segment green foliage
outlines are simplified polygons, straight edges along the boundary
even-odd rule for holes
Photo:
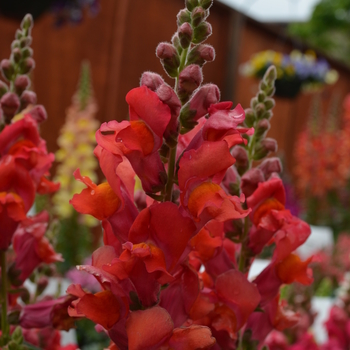
[[[293,36],[297,36],[325,53],[350,65],[350,0],[322,0],[315,8],[311,18],[307,23],[290,24],[289,29],[289,33]]]

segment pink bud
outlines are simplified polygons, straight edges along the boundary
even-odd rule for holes
[[[21,66],[21,73],[24,74],[28,74],[35,66],[35,61],[31,58],[29,57],[24,60],[22,65]]]
[[[202,44],[200,45],[194,46],[194,47],[189,53],[187,60],[188,63],[193,63],[197,64],[201,66],[207,62],[212,62],[215,58],[215,51],[213,47],[210,45]]]
[[[22,108],[24,108],[31,104],[31,105],[35,105],[37,101],[37,98],[36,93],[32,92],[34,91],[29,91],[27,90],[23,92],[21,96],[21,100]]]
[[[202,44],[204,45],[199,45],[198,50],[200,57],[206,61],[210,62],[214,60],[215,58],[215,52],[214,48],[210,45]]]
[[[194,44],[198,44],[206,40],[212,33],[212,25],[207,22],[201,22],[198,26],[194,28],[193,42]]]
[[[278,147],[277,146],[277,141],[271,138],[265,138],[267,139],[263,139],[257,146],[254,153],[253,158],[255,160],[260,160],[265,157],[271,152],[276,152]]]
[[[232,149],[231,153],[232,155],[236,160],[235,167],[236,167],[239,174],[243,174],[248,168],[249,167],[249,163],[247,151],[242,147],[240,146],[236,146]]]
[[[193,64],[188,66],[179,74],[178,89],[179,95],[181,96],[185,94],[189,95],[196,89],[200,86],[203,80],[202,70],[201,69],[198,65]]]
[[[6,92],[2,97],[0,101],[1,107],[5,116],[12,118],[15,114],[20,106],[20,102],[18,97],[16,94],[11,92]]]
[[[160,85],[156,92],[158,96],[161,101],[169,106],[173,115],[173,113],[177,116],[178,116],[182,105],[176,94],[172,88],[168,85],[164,83],[164,84]]]
[[[280,159],[276,157],[272,157],[267,159],[266,159],[260,164],[258,168],[262,171],[266,180],[270,177],[272,173],[281,173],[282,171],[282,165]]]
[[[261,143],[264,148],[270,152],[276,152],[278,148],[276,140],[271,138],[267,138],[263,140],[262,139]]]
[[[156,92],[158,96],[161,101],[169,106],[171,113],[171,119],[164,133],[164,137],[168,144],[172,145],[173,141],[176,140],[177,133],[178,127],[178,118],[182,105],[178,97],[173,89],[168,85],[164,83],[158,88]],[[176,135],[174,140],[174,135]]]
[[[149,88],[150,90],[155,91],[157,90],[160,85],[164,84],[164,80],[163,79],[159,74],[151,72],[144,72],[141,77],[140,84],[140,86],[144,86],[143,85]]]
[[[178,74],[178,68],[180,64],[180,59],[178,53],[176,49],[172,44],[163,42],[158,45],[158,46],[156,50],[156,54],[161,60],[161,62],[167,74],[171,77],[176,78]]]
[[[175,56],[177,56],[177,52],[175,47],[172,44],[164,42],[162,42],[157,46],[156,50],[156,54],[158,58],[163,59],[167,59],[172,58]]]
[[[214,84],[205,84],[195,92],[193,96],[189,102],[190,104],[190,110],[196,110],[196,114],[194,118],[196,120],[202,117],[208,113],[208,109],[212,103],[213,104],[218,103],[220,99],[220,91],[218,87]]]
[[[207,11],[201,7],[196,7],[192,12],[192,22],[195,27],[197,27],[208,15],[208,11]]]
[[[41,105],[37,105],[28,112],[34,120],[38,123],[40,123],[46,120],[47,118],[47,113],[45,107]]]
[[[254,193],[254,192],[257,188],[259,183],[265,181],[263,173],[260,169],[256,168],[252,168],[242,176],[241,181],[241,189],[245,196],[248,197]]]
[[[213,84],[206,84],[195,91],[190,101],[187,102],[182,108],[180,114],[180,119],[182,127],[181,132],[183,133],[188,131],[192,129],[197,124],[197,120],[204,116],[208,113],[209,106],[218,102],[220,98],[220,92],[217,86]]]
[[[17,76],[14,83],[16,90],[17,91],[19,95],[26,89],[30,86],[30,79],[25,75],[21,75]]]
[[[191,24],[186,22],[181,25],[178,30],[178,33],[181,46],[185,49],[189,47],[191,43],[193,34],[193,30]]]
[[[3,77],[7,80],[10,81],[14,72],[14,68],[12,63],[10,60],[6,59],[5,59],[1,61],[0,66]]]

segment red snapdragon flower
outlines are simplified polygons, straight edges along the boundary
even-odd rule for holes
[[[21,222],[13,237],[13,247],[16,254],[15,262],[16,268],[21,271],[19,279],[24,282],[30,275],[36,267],[43,263],[48,264],[59,261],[63,261],[61,254],[56,253],[46,237],[44,237],[47,227],[49,218],[49,214],[45,211],[31,218],[27,218]]]
[[[132,90],[127,94],[126,99],[129,105],[129,111],[130,121],[117,122],[113,121],[103,124],[96,134],[97,141],[100,146],[115,155],[125,156],[130,162],[134,170],[141,180],[143,187],[146,192],[157,192],[164,186],[166,173],[158,152],[163,142],[163,136],[171,117],[171,112],[169,106],[162,102],[156,93],[144,86]]]

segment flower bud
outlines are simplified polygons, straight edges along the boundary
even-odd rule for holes
[[[8,91],[8,87],[7,84],[0,80],[0,98]]]
[[[164,103],[168,105],[172,113],[173,114],[177,117],[179,115],[181,107],[182,106],[175,92],[168,84],[164,83],[165,84],[160,85],[156,92],[160,100]]]
[[[37,101],[37,97],[35,92],[31,91],[25,90],[22,94],[20,98],[21,102],[21,106],[23,109],[27,107],[29,105],[35,105]]]
[[[276,66],[271,65],[267,70],[264,75],[263,79],[265,83],[269,86],[273,85],[275,81],[277,78],[277,71],[275,67]]]
[[[267,132],[270,128],[270,124],[268,120],[267,119],[263,119],[258,122],[256,127],[255,130],[254,134],[256,139],[258,140],[262,138]]]
[[[259,183],[265,181],[263,173],[260,169],[256,168],[252,168],[243,175],[241,179],[241,189],[245,196],[248,197],[254,193],[254,192],[257,188]]]
[[[190,51],[188,55],[187,62],[189,64],[198,64],[199,66],[203,66],[206,62],[210,62],[214,60],[215,58],[215,51],[213,47],[210,45],[202,44],[196,46]]]
[[[174,34],[171,40],[171,41],[174,47],[176,48],[179,55],[182,53],[183,49],[181,45],[179,37],[177,32],[175,33]]]
[[[263,103],[258,103],[255,107],[255,112],[258,119],[262,118],[263,114],[264,116],[265,110],[266,112],[265,105]]]
[[[252,127],[254,125],[255,117],[254,111],[250,108],[249,108],[245,110],[245,125],[248,127]]]
[[[45,107],[41,105],[37,105],[28,112],[27,114],[31,115],[32,118],[39,124],[46,120],[47,120],[47,113]]]
[[[213,0],[199,0],[199,4],[203,9],[207,10],[212,6]]]
[[[178,134],[178,117],[180,113],[181,107],[182,105],[178,97],[175,92],[168,84],[164,83],[164,84],[160,85],[156,92],[158,96],[161,101],[169,106],[171,113],[171,119],[163,135],[165,139],[167,144],[171,147],[175,147]]]
[[[180,64],[180,61],[178,53],[176,49],[172,44],[163,42],[157,46],[156,53],[157,57],[160,58],[164,68],[170,77],[177,77],[178,72],[178,68]]]
[[[196,27],[208,17],[208,11],[207,11],[201,7],[196,7],[193,11],[191,17],[192,15],[192,23],[194,27]]]
[[[268,180],[272,173],[281,173],[282,171],[282,165],[280,159],[276,157],[270,157],[272,158],[265,159],[258,167],[263,173],[266,181],[267,180]]]
[[[180,73],[178,83],[178,95],[182,102],[184,102],[187,100],[194,90],[198,88],[201,84],[203,80],[202,69],[197,65],[193,64],[188,66]]]
[[[198,25],[198,26],[194,28],[193,42],[194,44],[198,44],[206,40],[212,33],[212,29],[211,25],[207,22],[203,22]]]
[[[31,58],[26,58],[22,63],[20,67],[22,75],[23,74],[28,74],[35,66],[35,61]]]
[[[177,15],[177,24],[179,28],[183,23],[191,23],[191,12],[186,9],[181,9]]]
[[[6,59],[3,59],[0,64],[1,72],[3,77],[8,81],[10,81],[11,80],[14,73],[14,68],[13,64],[10,60]]]
[[[23,29],[27,31],[29,33],[33,26],[33,18],[31,14],[26,14],[21,23],[21,29]]]
[[[34,56],[33,55],[33,51],[32,48],[28,47],[26,47],[22,49],[22,55],[23,59],[30,57]]]
[[[18,48],[14,48],[12,51],[12,53],[13,61],[18,64],[20,61],[22,57],[22,53],[20,49]]]
[[[258,103],[259,103],[257,97],[255,97],[251,99],[250,107],[254,110]]]
[[[141,77],[140,84],[140,86],[145,86],[149,88],[150,90],[155,91],[157,90],[160,85],[164,84],[164,80],[163,79],[159,74],[151,72],[144,72]]]
[[[8,123],[16,113],[20,105],[20,102],[18,97],[15,93],[9,92],[8,92],[4,94],[0,100],[1,107],[5,117],[6,122]]]
[[[263,139],[257,146],[253,157],[254,160],[260,160],[265,157],[271,152],[276,152],[278,147],[277,146],[277,141],[271,138],[265,138],[267,139]]]
[[[261,103],[265,101],[266,95],[263,91],[259,91],[258,94],[258,101]]]
[[[197,5],[198,7],[198,0],[185,0],[185,3],[186,7],[189,11],[193,11],[193,10]]]
[[[216,85],[212,84],[205,84],[195,92],[190,101],[187,102],[183,107],[180,114],[180,119],[181,123],[185,130],[190,130],[197,124],[197,120],[206,115],[211,104],[217,103],[220,99],[220,93],[219,89]]]
[[[20,41],[18,40],[14,40],[11,44],[11,51],[12,51],[16,48],[20,48]]]
[[[235,166],[237,170],[240,175],[244,174],[245,172],[249,167],[249,161],[247,152],[243,147],[239,146],[235,146],[232,150],[231,153],[232,155],[236,160]]]
[[[22,30],[18,29],[17,28],[15,35],[16,41],[18,41],[19,44],[19,41],[24,35]]]
[[[181,47],[185,49],[189,47],[191,43],[193,35],[193,31],[191,26],[189,23],[185,23],[181,25],[178,30],[178,34],[181,46]]]
[[[226,172],[221,184],[226,191],[227,192],[232,195],[236,195],[239,196],[240,188],[240,177],[235,167],[229,167]]]
[[[266,98],[268,99],[265,99],[264,103],[266,110],[270,110],[271,109],[275,106],[275,102],[274,99],[270,98]]]
[[[24,90],[26,90],[30,85],[30,79],[25,75],[20,75],[16,77],[14,84],[17,94],[20,96]]]
[[[30,36],[26,36],[28,37],[22,37],[24,38],[20,39],[20,46],[21,48],[28,47],[30,46],[32,42],[32,37]]]

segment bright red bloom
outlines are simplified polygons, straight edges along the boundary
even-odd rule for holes
[[[188,244],[195,232],[195,226],[190,218],[183,216],[175,203],[168,202],[157,203],[141,211],[131,227],[129,234],[129,240],[135,244],[145,242],[151,242],[160,248],[164,253],[166,261],[166,266],[168,271],[173,271],[176,265],[182,262],[186,258],[183,255]]]
[[[119,123],[115,121],[104,123],[96,134],[96,138],[99,145],[113,154],[125,156],[130,162],[134,170],[141,180],[143,187],[146,192],[156,192],[163,187],[165,183],[164,179],[165,171],[159,155],[158,151],[162,144],[163,135],[171,118],[171,112],[169,106],[162,102],[159,98],[156,93],[144,86],[132,90],[127,94],[126,99],[129,105],[130,122],[126,121]]]
[[[260,344],[264,341],[269,333],[273,330],[283,331],[285,329],[290,328],[296,325],[299,321],[299,315],[290,310],[285,309],[286,303],[285,301],[280,302],[280,296],[278,295],[268,303],[263,306],[263,312],[260,311],[252,313],[249,318],[247,324],[247,329],[252,329],[252,339],[258,340]]]
[[[72,285],[67,289],[67,293],[78,298],[78,299],[72,302],[68,309],[68,312],[71,317],[86,317],[99,324],[107,330],[111,329],[119,320],[123,316],[123,310],[125,313],[125,304],[121,298],[116,296],[110,290],[104,290],[95,294],[87,293],[83,291],[80,285]]]
[[[285,209],[285,190],[281,179],[276,176],[272,176],[269,180],[259,184],[257,188],[251,196],[247,198],[248,207],[252,209],[250,217],[254,224],[249,233],[249,247],[255,255],[260,253],[264,246],[273,240],[276,244],[276,248],[274,252],[274,259],[281,261],[293,251],[306,241],[311,232],[309,226],[301,220],[291,215],[289,211]]]
[[[70,202],[74,207],[77,211],[83,214],[89,214],[93,216],[99,220],[103,220],[109,217],[118,210],[121,204],[121,200],[114,192],[111,187],[108,183],[104,183],[99,185],[94,184],[89,178],[85,176],[81,176],[79,169],[74,172],[75,179],[79,180],[85,184],[88,187],[79,194],[75,194]]]
[[[192,216],[196,222],[200,222],[199,227],[202,227],[208,221],[213,219],[224,222],[231,219],[235,219],[244,217],[250,212],[241,208],[240,199],[235,196],[229,196],[219,185],[223,178],[228,167],[234,163],[234,159],[230,153],[226,141],[219,141],[217,142],[204,142],[197,150],[193,149],[185,151],[179,163],[178,179],[181,192],[181,200],[182,204]]]
[[[194,325],[186,328],[174,328],[172,320],[170,316],[165,309],[157,306],[150,309],[140,311],[136,311],[131,314],[126,323],[126,327],[129,341],[128,346],[128,350],[141,350],[172,349],[176,350],[205,349],[209,349],[214,345],[215,340],[211,335],[210,330],[206,327]]]
[[[191,310],[191,317],[196,324],[201,324],[210,327],[219,345],[223,348],[229,348],[235,345],[237,331],[243,327],[248,318],[253,312],[258,305],[260,300],[260,296],[256,287],[253,283],[250,283],[242,273],[236,270],[231,269],[216,278],[215,286],[212,291],[205,288],[201,292]]]
[[[308,266],[312,259],[312,257],[303,262],[296,254],[289,254],[282,260],[278,260],[274,259],[257,277],[254,281],[257,285],[262,299],[262,304],[265,304],[277,295],[282,284],[290,284],[294,282],[298,282],[305,285],[311,284],[313,280],[312,275],[312,270]]]
[[[22,119],[12,124],[6,126],[0,134],[0,155],[10,155],[14,157],[16,161],[16,164],[19,164],[25,168],[29,173],[36,186],[39,184],[40,180],[49,170],[54,160],[54,156],[52,153],[48,153],[46,147],[46,142],[42,139],[40,137],[38,129],[38,123],[34,120],[30,114],[26,114]]]
[[[61,254],[56,253],[46,237],[44,237],[47,227],[49,216],[47,212],[42,212],[34,217],[23,220],[13,236],[13,247],[16,254],[15,264],[17,269],[21,271],[19,278],[22,281],[28,278],[35,268],[44,262],[48,264],[59,261],[63,261]]]
[[[18,194],[12,193],[0,192],[0,221],[1,225],[0,246],[0,250],[5,250],[11,245],[13,235],[17,228],[20,221],[24,220],[26,217],[26,212],[22,198],[17,195]]]

